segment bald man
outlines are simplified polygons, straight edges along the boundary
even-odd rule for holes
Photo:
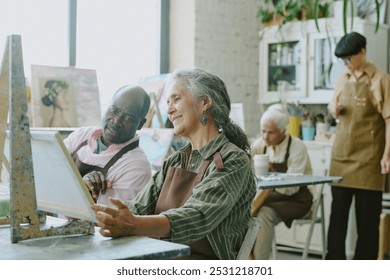
[[[150,98],[144,89],[138,86],[135,87],[127,85],[118,89],[113,96],[111,101],[102,118],[102,127],[83,127],[76,130],[67,137],[64,141],[65,145],[72,157],[94,199],[99,203],[111,206],[111,203],[108,198],[111,197],[127,201],[131,200],[151,178],[151,168],[146,156],[139,146],[139,138],[136,131],[141,129],[146,120],[146,115],[150,106]]]

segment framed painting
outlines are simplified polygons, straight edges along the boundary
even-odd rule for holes
[[[101,125],[101,118],[99,94],[97,80],[96,71],[88,69],[79,69],[71,67],[57,67],[38,65],[31,65],[31,115],[33,127],[77,127],[95,125]]]

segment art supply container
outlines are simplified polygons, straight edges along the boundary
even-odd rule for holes
[[[312,126],[302,126],[302,139],[305,141],[310,141],[314,140],[315,130],[316,129]]]
[[[302,117],[300,116],[289,116],[289,123],[287,127],[288,132],[293,136],[298,137],[300,136],[300,130],[302,119]]]

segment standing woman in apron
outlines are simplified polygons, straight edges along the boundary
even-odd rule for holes
[[[345,242],[348,226],[349,211],[353,197],[355,200],[355,208],[358,238],[353,259],[377,259],[379,243],[379,228],[382,198],[382,193],[384,189],[385,174],[390,172],[390,75],[376,68],[375,65],[366,61],[366,38],[359,33],[353,32],[342,37],[336,47],[335,55],[342,60],[349,70],[338,79],[335,89],[335,93],[328,107],[333,116],[338,119],[335,141],[333,145],[330,172],[330,176],[343,176],[341,183],[332,184],[332,204],[328,234],[328,250],[326,258],[339,260],[346,259]]]
[[[274,172],[289,173],[312,174],[312,169],[310,159],[305,145],[301,139],[291,136],[286,130],[289,120],[289,115],[286,106],[282,104],[276,104],[270,106],[262,116],[260,122],[262,137],[257,140],[253,143],[251,152],[253,157],[256,154],[267,154],[269,158],[269,171]],[[291,227],[293,219],[303,218],[311,210],[313,196],[306,186],[304,187],[296,187],[265,190],[259,191],[252,205],[252,215],[257,217],[262,221],[261,230],[258,234],[253,249],[253,257],[260,260],[269,259],[272,249],[272,242],[274,235],[274,227],[281,222],[285,223],[287,227]]]
[[[167,84],[168,96],[167,101],[169,118],[173,125],[175,134],[187,138],[189,143],[165,160],[161,170],[154,175],[149,185],[140,192],[135,199],[127,204],[115,199],[110,200],[117,206],[112,208],[101,205],[91,206],[95,210],[101,235],[108,237],[129,236],[139,235],[162,238],[191,246],[191,259],[235,259],[242,243],[250,220],[250,206],[256,192],[256,182],[250,158],[250,147],[247,137],[240,127],[232,122],[229,116],[231,108],[230,99],[223,81],[215,75],[201,69],[181,70],[172,74]]]

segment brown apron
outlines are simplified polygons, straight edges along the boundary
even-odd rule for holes
[[[267,190],[263,190],[262,193],[266,191],[266,196],[262,205],[270,207],[276,211],[280,216],[282,220],[286,225],[287,227],[291,227],[293,219],[301,218],[310,211],[312,205],[312,201],[313,197],[311,193],[306,186],[300,188],[298,192],[292,195],[286,195],[279,193],[272,189]],[[291,143],[291,135],[289,138],[286,152],[283,163],[269,163],[269,172],[275,172],[286,173],[288,169],[288,165],[287,165]],[[266,147],[265,147],[263,153],[266,153]]]
[[[76,165],[82,177],[87,174],[93,171],[101,171],[105,177],[107,173],[109,168],[120,158],[126,153],[131,150],[139,146],[139,140],[137,140],[131,143],[124,147],[113,156],[110,160],[103,168],[98,166],[91,165],[83,163],[79,158],[77,154],[78,150],[80,150],[83,146],[87,145],[88,140],[86,140],[83,142],[70,154]]]
[[[385,143],[385,124],[381,115],[376,109],[371,99],[370,83],[360,82],[347,82],[338,100],[343,106],[343,112],[339,117],[340,122],[337,125],[336,138],[333,145],[330,172],[330,176],[340,176],[344,179],[339,183],[331,185],[363,189],[383,191],[385,176],[381,174],[380,161],[384,151]]]
[[[202,179],[205,172],[212,160],[206,160],[202,165],[198,173],[192,172],[184,169],[173,167],[169,167],[167,173],[163,186],[156,204],[155,214],[158,214],[169,209],[178,208],[184,205],[185,203],[192,194],[193,189]],[[190,244],[191,250],[191,255],[198,259],[218,259],[206,236],[200,240]],[[214,161],[217,169],[223,169],[223,164],[221,156],[219,152],[214,154]]]

